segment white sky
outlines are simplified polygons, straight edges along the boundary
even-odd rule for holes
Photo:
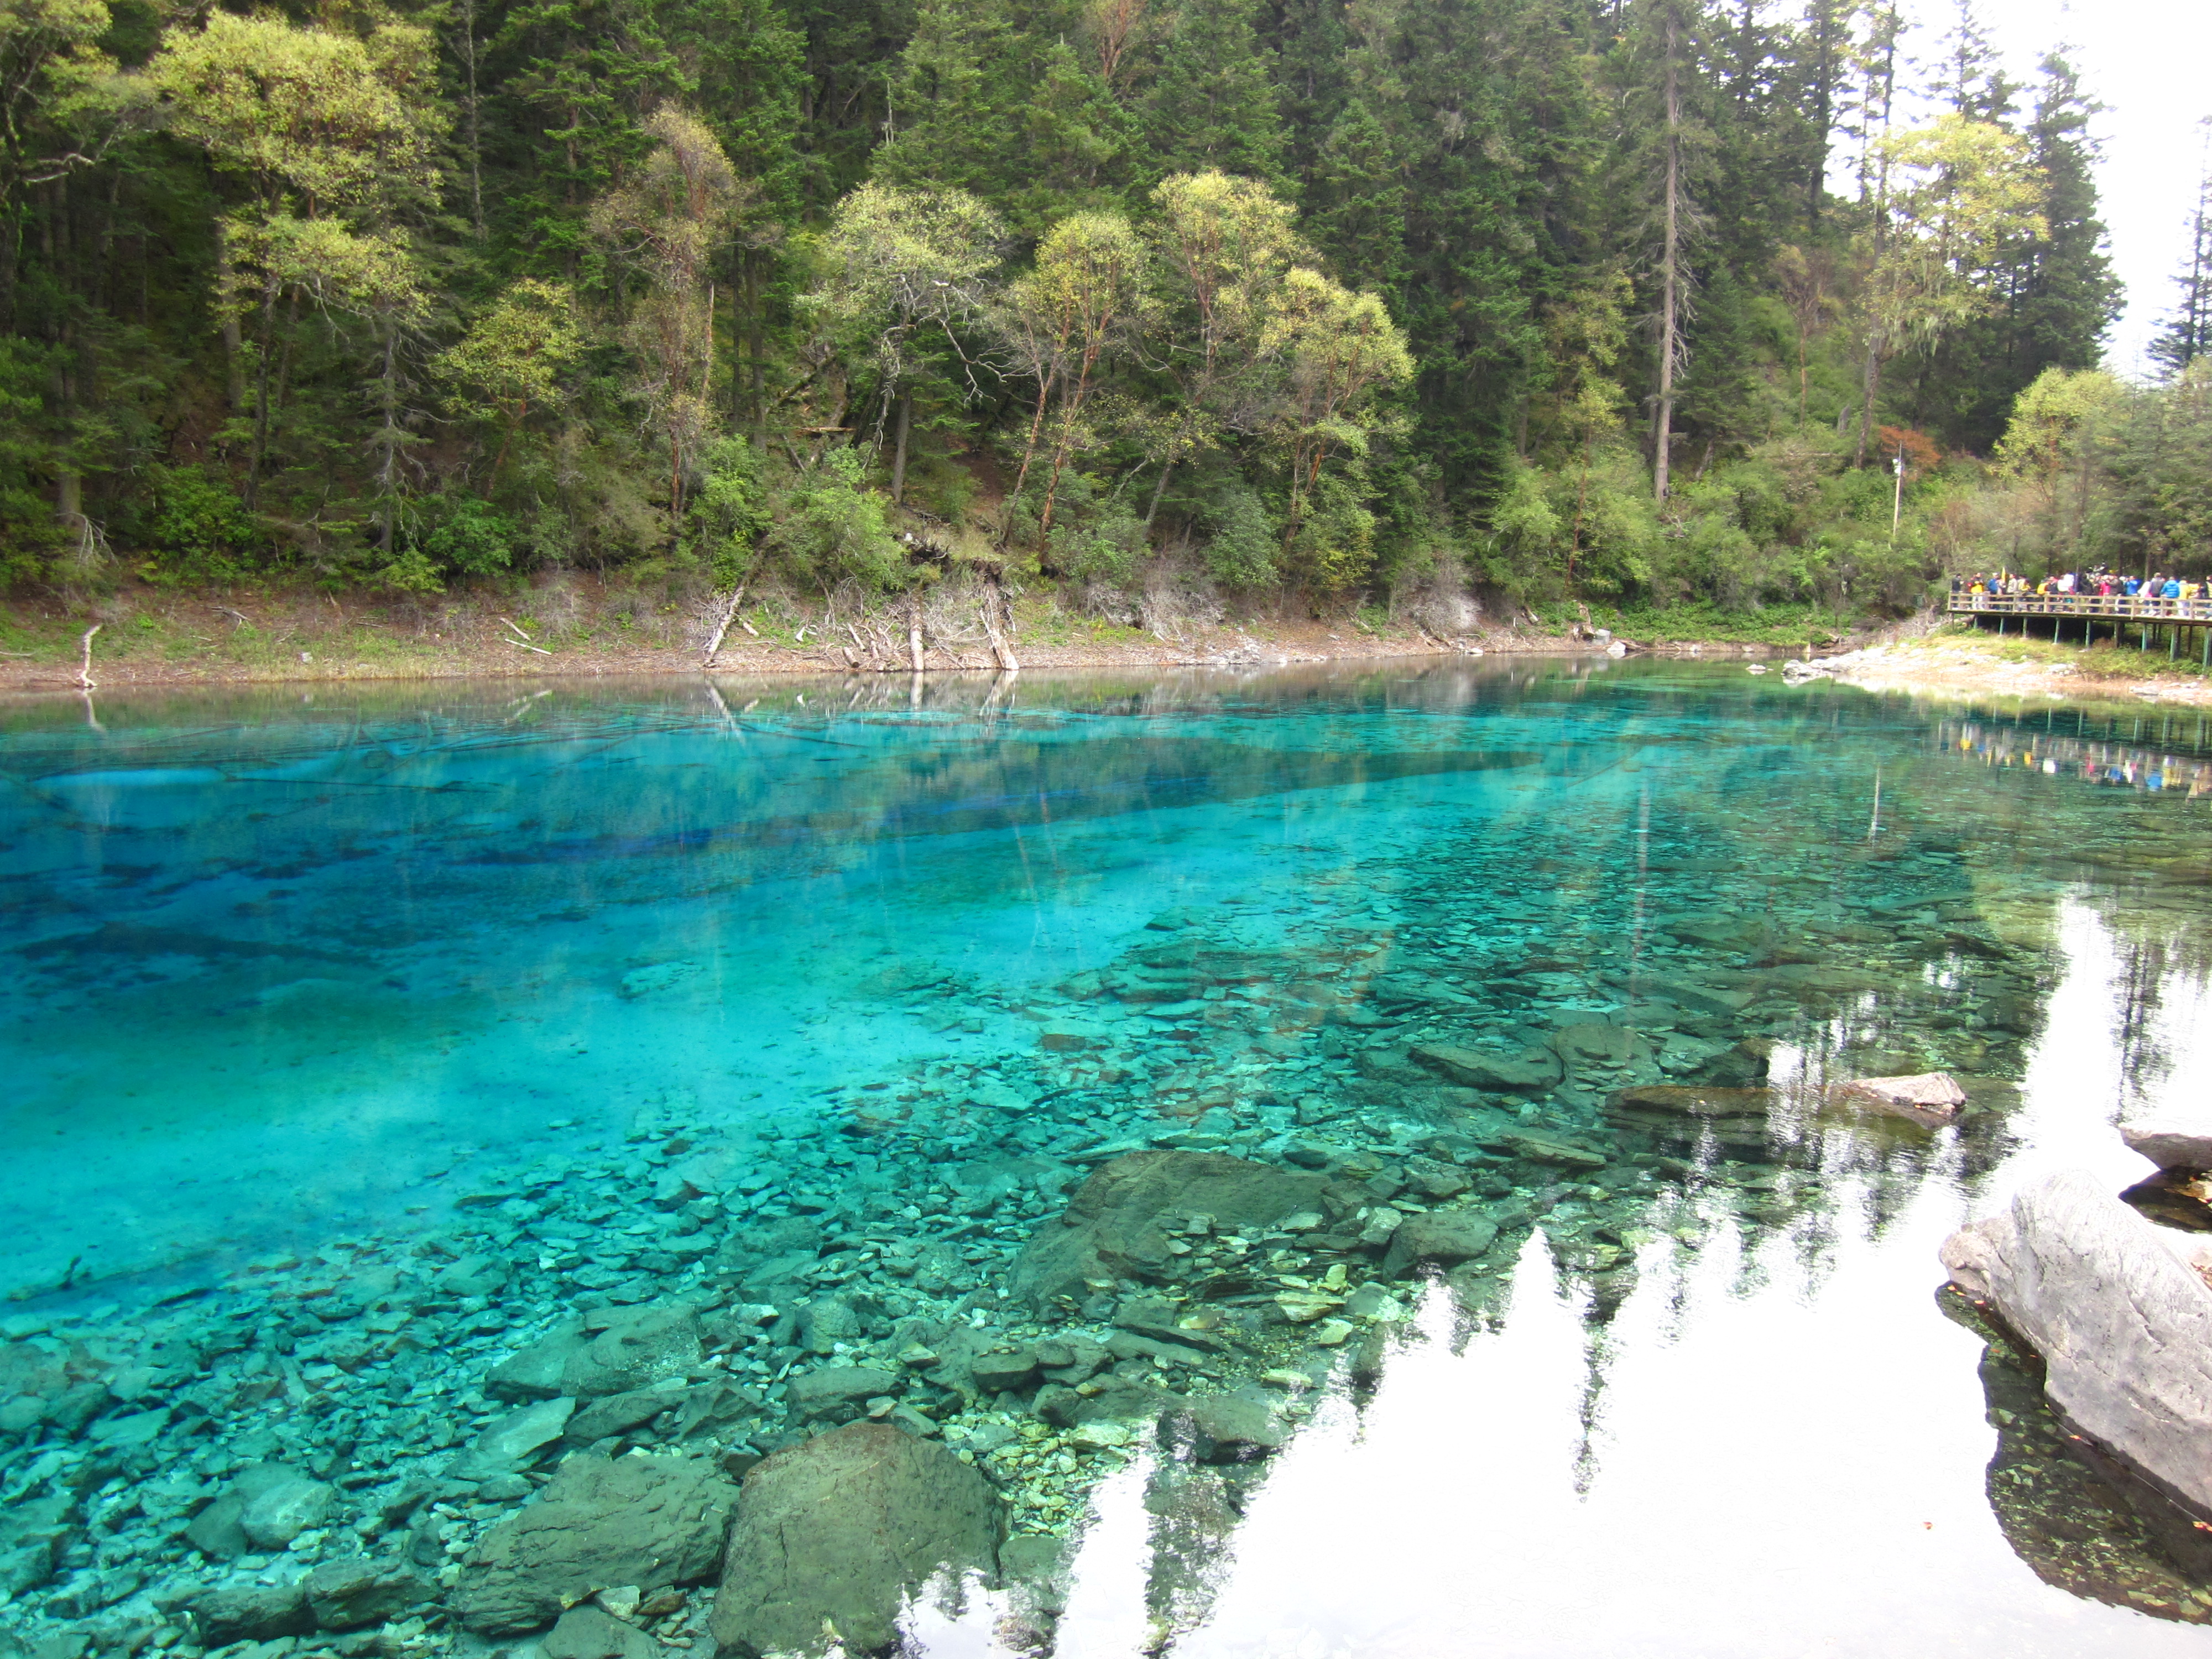
[[[2033,82],[2036,61],[2051,45],[2068,44],[2086,90],[2108,107],[2092,129],[2105,146],[2098,179],[2116,271],[2127,285],[2127,309],[2110,336],[2107,364],[2124,374],[2145,370],[2144,348],[2160,320],[2172,310],[2178,292],[2171,282],[2187,249],[2189,224],[2206,157],[2201,119],[2212,113],[2212,0],[1978,0],[1984,25],[2005,53],[2009,71],[2021,82]],[[1911,0],[1921,25],[1908,48],[1923,64],[1938,54],[1954,15],[1954,0]]]

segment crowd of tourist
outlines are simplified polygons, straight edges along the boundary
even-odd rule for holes
[[[2117,614],[2191,617],[2212,615],[2212,581],[2160,573],[2142,577],[2124,575],[2102,567],[2087,572],[2069,571],[2033,578],[2004,571],[1952,578],[1952,595],[1968,599],[2037,598],[2126,599],[2134,605],[2110,607]]]

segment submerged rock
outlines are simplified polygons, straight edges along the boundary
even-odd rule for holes
[[[2033,1346],[2046,1364],[2045,1390],[2056,1405],[2106,1449],[2198,1506],[2212,1506],[2212,1287],[2153,1226],[2083,1173],[2067,1170],[2018,1193],[2005,1212],[1960,1229],[1946,1242],[1941,1255],[1954,1283],[1970,1297],[1990,1304]]]
[[[1004,1527],[1000,1503],[984,1477],[942,1447],[880,1424],[857,1423],[776,1453],[747,1475],[712,1614],[711,1631],[723,1650],[752,1658],[769,1653],[820,1654],[833,1640],[854,1655],[880,1652],[896,1644],[901,1605],[940,1574],[995,1576]]]
[[[1188,1430],[1192,1456],[1204,1463],[1235,1463],[1266,1455],[1279,1449],[1288,1435],[1277,1413],[1276,1402],[1259,1390],[1240,1391],[1193,1399],[1182,1417],[1182,1425]]]
[[[2149,1179],[2130,1187],[2119,1194],[2120,1199],[2154,1222],[2193,1232],[2212,1232],[2212,1176],[2187,1168],[2161,1169]]]
[[[576,1408],[574,1399],[557,1398],[516,1410],[484,1430],[453,1466],[451,1472],[457,1480],[486,1480],[517,1471],[530,1463],[544,1447],[561,1440]]]
[[[1955,1121],[1967,1097],[1957,1081],[1946,1073],[1932,1073],[1899,1077],[1856,1079],[1832,1086],[1827,1094],[1831,1103],[1876,1111],[1901,1117],[1929,1127],[1941,1127]]]
[[[242,1469],[213,1502],[198,1514],[185,1529],[187,1541],[211,1559],[229,1559],[257,1548],[282,1548],[307,1524],[301,1516],[303,1507],[310,1512],[319,1504],[325,1513],[336,1493],[295,1469],[283,1464],[262,1463]],[[301,1520],[279,1542],[263,1543],[295,1519]],[[246,1519],[252,1511],[257,1535],[249,1535]]]
[[[1690,1085],[1654,1085],[1620,1089],[1607,1097],[1605,1110],[1616,1125],[1649,1133],[1664,1141],[1695,1141],[1709,1134],[1726,1145],[1762,1145],[1767,1139],[1767,1115],[1781,1097],[1767,1089]]]
[[[639,1389],[696,1366],[702,1356],[702,1330],[697,1311],[684,1304],[672,1303],[605,1310],[571,1319],[492,1370],[485,1390],[498,1398],[523,1402],[570,1398],[588,1399]]]
[[[330,1514],[338,1497],[335,1487],[284,1469],[280,1477],[261,1482],[240,1512],[240,1525],[251,1547],[264,1551],[283,1550],[303,1532],[321,1523]]]
[[[450,1603],[459,1621],[478,1634],[499,1635],[535,1629],[552,1620],[567,1607],[599,1589],[629,1585],[648,1590],[702,1580],[714,1573],[738,1489],[703,1459],[630,1455],[613,1460],[576,1455],[562,1464],[538,1498],[494,1528],[469,1556]]]
[[[1607,1155],[1577,1143],[1563,1140],[1551,1136],[1522,1133],[1504,1134],[1501,1139],[1516,1155],[1528,1161],[1569,1169],[1594,1170],[1604,1167],[1609,1160]]]
[[[547,1659],[649,1659],[660,1650],[659,1644],[644,1632],[595,1606],[585,1605],[568,1609],[539,1644]]]
[[[1450,1080],[1470,1088],[1501,1092],[1540,1093],[1554,1087],[1563,1078],[1563,1066],[1557,1054],[1547,1049],[1532,1049],[1516,1056],[1447,1045],[1417,1046],[1409,1051],[1412,1060]]]
[[[191,1602],[191,1612],[203,1646],[211,1649],[241,1641],[265,1642],[282,1638],[307,1634],[315,1627],[307,1589],[302,1583],[273,1586],[251,1585],[216,1589]]]
[[[1086,1181],[1057,1224],[1047,1224],[1034,1234],[1007,1272],[1007,1285],[1014,1295],[1041,1304],[1060,1296],[1082,1297],[1094,1281],[1102,1286],[1121,1279],[1158,1279],[1172,1259],[1168,1224],[1197,1212],[1211,1218],[1217,1231],[1267,1227],[1315,1205],[1327,1182],[1321,1177],[1209,1152],[1152,1152],[1123,1156],[1101,1167]]]
[[[1634,1030],[1599,1021],[1571,1022],[1551,1033],[1550,1045],[1567,1067],[1578,1067],[1587,1064],[1624,1066],[1649,1054],[1649,1046]]]
[[[1497,1223],[1486,1215],[1468,1208],[1407,1218],[1394,1232],[1382,1266],[1385,1277],[1395,1278],[1416,1265],[1431,1264],[1449,1267],[1482,1256],[1493,1247],[1500,1231]]]
[[[1779,1098],[1766,1089],[1655,1085],[1634,1086],[1616,1091],[1607,1100],[1607,1110],[1620,1114],[1650,1114],[1670,1117],[1704,1118],[1725,1117],[1765,1117]]]
[[[789,1382],[789,1398],[795,1412],[805,1419],[846,1419],[856,1414],[868,1400],[895,1395],[903,1385],[902,1377],[872,1367],[847,1365],[828,1367],[793,1376]]]
[[[316,1627],[325,1631],[349,1631],[378,1625],[430,1599],[430,1587],[416,1573],[398,1563],[379,1563],[356,1557],[323,1562],[302,1581]]]

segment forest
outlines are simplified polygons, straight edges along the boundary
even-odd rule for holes
[[[2099,105],[2060,49],[2016,85],[1966,0],[1944,13],[1941,53],[1911,62],[1897,7],[1839,0],[401,0],[201,10],[149,0],[8,0],[0,32],[0,582],[76,601],[130,583],[203,589],[283,583],[414,597],[586,573],[636,596],[775,592],[860,606],[916,602],[933,586],[1048,593],[1067,611],[1133,622],[1158,610],[1384,608],[1448,631],[1468,608],[1820,605],[1903,615],[1948,570],[2095,563],[2201,568],[2212,528],[2212,286],[2204,223],[2149,386],[2100,367],[2118,303],[2091,173]]]

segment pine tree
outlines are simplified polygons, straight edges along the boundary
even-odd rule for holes
[[[2006,127],[2017,112],[2016,96],[2021,86],[2004,74],[2001,57],[1972,0],[1955,0],[1952,29],[1943,38],[1943,55],[1936,60],[1930,94],[1949,111],[1971,120]]]
[[[1387,133],[1364,101],[1356,97],[1345,106],[1321,150],[1309,185],[1310,232],[1340,276],[1355,286],[1395,290],[1405,276],[1407,188]]]
[[[612,183],[619,168],[642,157],[650,147],[638,124],[653,106],[686,92],[682,66],[672,53],[660,16],[647,0],[518,0],[507,12],[485,57],[500,89],[488,161],[500,178],[492,195],[500,229],[516,245],[530,250],[535,272],[576,276],[591,249],[584,219],[592,200]]]
[[[2202,176],[2191,218],[2190,249],[2174,281],[2182,292],[2175,310],[2148,348],[2149,357],[2170,376],[2179,376],[2201,357],[2212,356],[2212,167],[2208,167]],[[2207,131],[2212,133],[2212,118],[2207,118]]]
[[[1808,231],[1818,229],[1827,196],[1826,175],[1832,137],[1841,116],[1840,94],[1846,70],[1850,29],[1859,0],[1809,0],[1806,9],[1804,48],[1800,62],[1810,138],[1803,173]]]
[[[1277,185],[1283,181],[1285,138],[1271,58],[1255,28],[1253,0],[1183,0],[1164,27],[1156,66],[1139,106],[1144,143],[1138,181],[1147,187],[1170,174],[1218,170]]]
[[[1034,241],[1056,219],[1075,210],[1115,205],[1130,181],[1131,118],[1070,40],[1065,20],[1047,9],[1024,25],[1007,0],[924,0],[915,33],[900,58],[890,92],[892,135],[874,159],[875,178],[913,188],[946,187],[967,191],[1004,215],[1016,234]]]
[[[2071,63],[2055,52],[2043,58],[2027,137],[2040,182],[2038,222],[2033,233],[2000,250],[1984,279],[1997,298],[1996,309],[1959,331],[1929,367],[1920,388],[1921,419],[1939,419],[1957,440],[1977,450],[1987,450],[2002,433],[2018,396],[2049,368],[2075,371],[2094,367],[2101,356],[2103,339],[2119,309],[2123,290],[2111,268],[2093,169],[2097,149],[2087,127],[2102,107],[2085,95]]]

